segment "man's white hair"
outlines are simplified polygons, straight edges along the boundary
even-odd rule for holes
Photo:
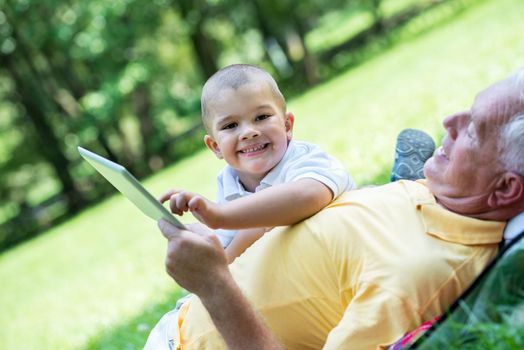
[[[519,92],[518,105],[518,111],[510,120],[507,124],[502,127],[500,135],[499,150],[502,164],[505,168],[507,170],[515,172],[524,177],[524,68],[522,68],[513,73],[509,78]]]

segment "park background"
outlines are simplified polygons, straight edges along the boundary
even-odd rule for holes
[[[294,138],[317,143],[344,163],[360,186],[388,182],[396,134],[405,127],[424,129],[439,143],[443,133],[441,122],[446,115],[470,107],[476,92],[524,65],[524,2],[520,0],[400,0],[310,1],[158,0],[152,1],[0,0],[0,349],[141,349],[153,324],[172,307],[181,292],[164,271],[165,242],[155,224],[115,191],[79,157],[75,147],[81,145],[126,165],[156,196],[171,187],[187,188],[214,198],[215,175],[223,165],[204,150],[199,115],[199,96],[202,83],[221,66],[241,62],[258,64],[271,72],[278,81],[296,120]],[[509,332],[513,340],[523,335]]]

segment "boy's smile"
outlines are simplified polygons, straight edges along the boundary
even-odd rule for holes
[[[266,150],[269,145],[269,143],[263,143],[265,144],[261,144],[251,145],[245,148],[238,151],[241,155],[241,156],[248,157],[254,157],[260,154],[265,150]]]
[[[279,103],[270,87],[264,80],[254,80],[235,89],[227,88],[219,91],[209,104],[210,118],[210,135],[206,135],[205,142],[208,148],[212,150],[219,159],[223,159],[236,170],[243,185],[249,191],[253,191],[267,173],[280,162],[286,151],[288,143],[291,139],[294,116],[286,114],[283,106]]]

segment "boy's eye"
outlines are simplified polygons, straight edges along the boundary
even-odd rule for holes
[[[231,129],[236,127],[237,125],[237,123],[235,122],[231,123],[230,123],[223,125],[225,126],[222,126],[221,130]]]
[[[270,117],[270,115],[264,114],[265,115],[260,115],[256,117],[256,121],[259,121],[264,120]]]

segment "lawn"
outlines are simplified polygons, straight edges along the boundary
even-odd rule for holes
[[[116,195],[33,240],[0,255],[0,349],[141,349],[150,329],[163,313],[172,307],[180,291],[166,275],[163,266],[165,243],[154,223],[140,213],[120,195]],[[402,128],[411,127],[424,129],[438,140],[442,137],[441,121],[447,114],[470,107],[474,94],[490,83],[505,76],[523,64],[524,50],[524,2],[520,0],[484,0],[435,28],[393,47],[382,54],[289,102],[289,110],[295,114],[295,138],[317,143],[344,163],[359,184],[386,182],[392,162],[395,137]],[[222,165],[207,152],[203,151],[149,178],[144,184],[152,193],[159,194],[173,186],[195,190],[210,197],[214,196],[214,176]]]

